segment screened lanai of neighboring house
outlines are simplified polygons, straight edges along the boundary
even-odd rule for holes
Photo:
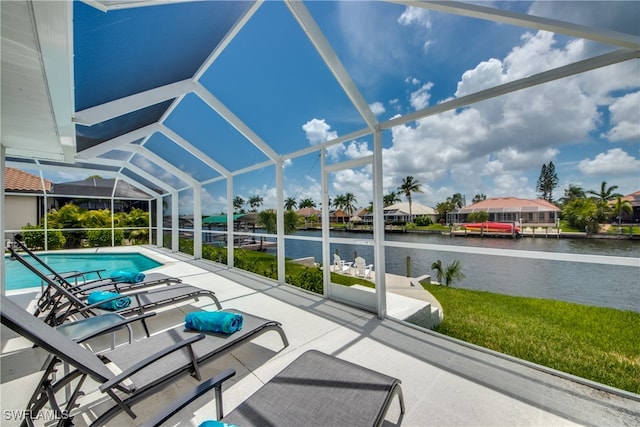
[[[416,126],[421,119],[462,110],[473,104],[495,100],[518,91],[531,90],[571,77],[638,60],[640,37],[617,29],[565,21],[475,3],[393,1],[373,4],[402,16],[403,10],[441,14],[455,18],[457,25],[479,21],[530,31],[546,30],[565,37],[596,43],[593,54],[567,63],[548,62],[545,70],[487,83],[484,89],[405,112],[384,116],[376,115],[375,101],[357,84],[366,80],[356,51],[346,58],[330,28],[333,21],[367,19],[348,7],[339,15],[327,16],[328,2],[196,1],[18,1],[0,2],[2,17],[2,171],[6,165],[31,172],[54,171],[117,179],[140,190],[151,201],[152,244],[178,252],[180,239],[192,239],[194,259],[202,258],[203,232],[220,233],[233,242],[233,201],[246,181],[256,182],[273,201],[278,221],[276,230],[267,235],[277,242],[278,282],[285,282],[285,247],[300,240],[320,249],[322,265],[331,265],[335,244],[370,248],[377,283],[375,300],[363,302],[356,296],[342,296],[385,316],[385,251],[394,249],[394,243],[385,241],[383,209],[374,209],[372,237],[344,237],[329,230],[331,186],[344,170],[362,174],[362,184],[374,206],[382,206],[385,176],[385,150],[393,132],[405,126]],[[318,192],[323,231],[320,237],[285,235],[283,204],[292,180],[288,172],[297,167]],[[311,141],[301,130],[302,123],[324,123],[310,118],[329,118],[342,117],[323,138]],[[203,217],[226,214],[227,228],[216,231],[203,230]],[[356,155],[339,159],[333,155],[335,148],[358,141]],[[394,55],[386,46],[373,45],[361,56]],[[268,23],[277,18],[295,38],[280,38],[279,28],[269,28]],[[283,54],[297,58],[295,70],[279,68]],[[179,217],[192,216],[193,224],[188,232],[180,228]],[[328,272],[324,275],[325,297],[334,296]],[[208,211],[202,207],[215,200],[222,202],[218,211]],[[228,266],[234,268],[233,245],[228,245]],[[426,142],[405,150],[428,150]]]

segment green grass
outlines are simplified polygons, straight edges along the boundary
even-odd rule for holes
[[[619,226],[614,224],[610,226],[607,232],[609,234],[618,234],[627,235],[631,234],[636,235],[640,234],[640,226],[626,226],[624,225],[620,227],[617,227]]]
[[[444,320],[435,330],[446,335],[558,370],[635,393],[640,393],[640,313],[588,306],[557,301],[511,296],[433,285],[423,286],[441,302],[444,312]]]
[[[330,274],[332,283],[347,286],[360,285],[371,288],[375,288],[375,284],[368,280],[352,276],[331,272]]]
[[[428,226],[418,226],[414,225],[408,229],[422,230],[426,230],[445,231],[450,231],[450,229],[448,226],[444,226],[436,223],[437,224],[432,224]]]

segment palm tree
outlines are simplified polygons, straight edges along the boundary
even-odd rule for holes
[[[401,199],[398,194],[394,191],[392,191],[386,195],[383,196],[383,201],[384,207],[387,207],[401,201]]]
[[[258,213],[256,221],[257,225],[262,226],[267,234],[274,234],[277,230],[277,216],[275,210],[271,209],[267,209]],[[261,235],[260,242],[260,250],[263,250],[263,245],[264,237]]]
[[[487,196],[483,193],[478,193],[480,194],[476,194],[472,200],[472,204],[479,203],[477,202],[483,201],[487,199]]]
[[[258,208],[263,204],[263,199],[261,196],[255,195],[249,198],[248,202],[251,208],[251,212],[257,212]]]
[[[619,186],[612,186],[607,188],[607,184],[604,180],[599,191],[590,190],[586,193],[593,195],[592,199],[596,201],[598,209],[597,214],[595,219],[600,223],[604,222],[610,213],[611,209],[608,202],[614,199],[618,196],[623,196],[618,193],[613,193]]]
[[[464,207],[464,198],[460,193],[456,193],[450,198],[451,202],[454,209],[460,209]]]
[[[306,198],[302,200],[301,200],[298,205],[300,209],[305,208],[316,208],[316,203],[310,198]]]
[[[293,234],[299,229],[301,220],[302,219],[295,211],[291,210],[287,210],[284,214],[284,230],[285,234]]]
[[[444,269],[440,260],[438,260],[432,264],[431,268],[436,271],[436,278],[439,284],[443,284],[447,286],[452,286],[454,282],[465,278],[465,276],[462,272],[462,266],[460,261],[456,259],[450,264],[448,264]]]
[[[241,197],[240,196],[236,196],[233,200],[233,201],[234,212],[241,213],[245,212],[244,211],[243,206],[245,204],[245,200]]]
[[[570,184],[564,191],[564,196],[560,199],[561,205],[565,205],[575,199],[584,198],[587,196],[583,188],[577,185]]]
[[[591,194],[596,201],[600,203],[606,203],[611,200],[615,199],[618,196],[623,196],[618,193],[613,192],[619,187],[615,185],[608,188],[606,181],[603,181],[601,185],[601,189],[598,191],[591,190],[587,191],[587,194]]]
[[[622,196],[618,195],[615,202],[614,208],[614,212],[617,217],[618,221],[619,228],[621,225],[622,213],[625,212],[632,215],[633,209],[630,201],[622,199]]]
[[[402,185],[398,187],[398,190],[404,194],[408,200],[409,206],[410,222],[413,223],[412,210],[412,200],[411,193],[422,193],[421,184],[416,181],[413,176],[408,176],[402,180]]]
[[[294,210],[297,206],[297,202],[294,197],[289,197],[285,199],[284,206],[285,210],[288,211]]]
[[[349,214],[350,217],[354,212],[355,210],[355,203],[357,203],[357,200],[354,194],[350,193],[346,193],[344,197],[344,208],[345,212]]]
[[[333,205],[337,210],[341,210],[345,207],[346,203],[346,198],[344,195],[340,194],[335,197],[333,201]],[[344,219],[343,217],[343,221],[344,223]]]
[[[452,286],[454,282],[465,278],[465,276],[462,272],[461,267],[462,267],[460,261],[456,259],[451,264],[447,265],[444,275],[445,281],[445,286]]]
[[[435,206],[434,211],[443,218],[446,218],[448,212],[452,211],[452,206],[449,200],[448,200],[444,202],[440,202]]]
[[[436,278],[437,282],[441,284],[444,276],[444,272],[441,261],[437,260],[438,261],[433,262],[431,268],[433,270],[435,270],[436,274]]]

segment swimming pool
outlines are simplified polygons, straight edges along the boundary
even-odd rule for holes
[[[110,277],[112,273],[118,271],[139,272],[158,267],[161,263],[139,253],[105,253],[101,254],[89,253],[48,253],[37,255],[54,270],[60,273],[67,271],[86,271],[104,269],[101,273],[103,278]],[[5,259],[6,275],[6,290],[13,290],[41,286],[41,279],[16,260],[12,260],[6,255]],[[39,270],[48,274],[48,271],[32,260],[30,256],[22,255],[27,261],[37,266]],[[88,279],[98,278],[96,274],[87,276]]]

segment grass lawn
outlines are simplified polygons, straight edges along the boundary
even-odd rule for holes
[[[436,331],[474,344],[611,386],[640,394],[640,313],[588,306],[557,301],[503,295],[436,285],[424,285],[440,302],[444,309],[444,321],[437,327]],[[277,268],[274,255],[252,251],[236,250],[236,266],[272,278],[276,276]],[[286,267],[287,282],[317,293],[322,293],[322,272],[318,269],[287,262]],[[371,281],[331,272],[331,282],[345,286],[360,285],[376,287]]]
[[[437,332],[497,351],[578,376],[625,390],[640,394],[640,313],[588,306],[557,301],[512,296],[433,285],[423,286],[440,301],[444,310],[444,321],[436,328]]]

